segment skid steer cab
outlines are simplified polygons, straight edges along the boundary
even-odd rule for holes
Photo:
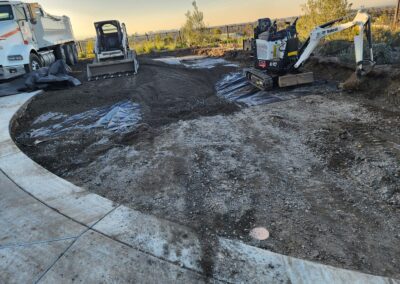
[[[139,67],[136,52],[129,48],[129,44],[128,37],[125,25],[116,20],[112,20],[108,21],[95,22],[96,35],[95,50],[94,49],[95,56],[94,63],[87,65],[87,75],[89,81],[94,80],[132,75],[137,74]]]

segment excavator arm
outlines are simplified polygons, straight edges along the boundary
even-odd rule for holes
[[[300,68],[309,58],[318,45],[321,39],[354,27],[357,26],[359,29],[358,35],[354,38],[357,69],[358,74],[364,74],[364,65],[367,61],[364,58],[364,51],[363,47],[364,43],[364,33],[366,33],[369,45],[370,55],[370,59],[369,63],[373,65],[375,64],[374,61],[372,45],[371,22],[370,16],[366,12],[359,11],[355,17],[353,21],[346,23],[340,25],[334,26],[335,23],[343,20],[343,18],[327,23],[314,29],[300,51],[300,57],[298,61],[294,64],[294,69]]]

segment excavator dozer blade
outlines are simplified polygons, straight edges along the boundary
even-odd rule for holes
[[[306,72],[308,73],[293,74],[282,76],[279,77],[279,87],[283,88],[285,87],[289,87],[307,84],[310,84],[314,82],[314,74],[311,72]]]
[[[118,77],[133,75],[137,74],[139,65],[136,58],[130,58],[128,59],[117,60],[109,61],[92,63],[87,65],[87,71],[88,81],[103,79]]]

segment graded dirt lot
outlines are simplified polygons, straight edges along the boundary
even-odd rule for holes
[[[14,126],[16,139],[20,147],[35,160],[53,172],[91,191],[138,210],[186,225],[198,231],[206,242],[216,234],[241,240],[252,245],[293,256],[345,268],[386,276],[400,278],[400,213],[400,109],[393,103],[388,103],[388,99],[399,95],[385,89],[394,81],[389,78],[373,78],[366,89],[361,88],[350,94],[329,88],[307,87],[305,96],[281,102],[248,107],[217,97],[215,86],[226,74],[238,71],[238,67],[222,65],[207,69],[193,69],[178,65],[169,65],[151,60],[147,57],[141,59],[142,65],[138,76],[87,83],[73,89],[46,92],[31,103],[26,114]],[[96,127],[82,127],[95,123],[97,118],[89,119],[80,125],[73,121],[66,132],[57,132],[61,120],[92,110],[114,105],[122,101],[133,101],[140,109],[139,122],[117,131]],[[314,63],[308,67],[319,72],[321,79],[329,79],[329,85],[348,78],[351,72]],[[259,226],[267,228],[271,237],[264,241],[255,241],[249,235],[250,230]],[[84,80],[84,62],[75,68],[77,78]],[[212,254],[208,262],[212,267]]]

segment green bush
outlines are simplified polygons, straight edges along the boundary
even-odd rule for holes
[[[379,65],[384,64],[391,64],[393,60],[392,52],[392,48],[388,45],[384,43],[373,44],[374,61]],[[354,45],[353,45],[346,50],[341,52],[339,55],[340,60],[344,62],[350,63],[355,62],[355,52]],[[369,51],[368,46],[364,46],[364,54],[365,58],[369,58]]]
[[[187,46],[191,47],[196,46],[204,46],[208,39],[209,41],[206,26],[204,22],[204,14],[199,9],[195,0],[192,4],[193,8],[193,12],[189,11],[186,14],[186,22],[181,29],[181,33],[184,40]]]
[[[348,16],[350,14],[352,5],[346,0],[307,0],[306,4],[301,7],[305,15],[298,20],[298,30],[300,39],[303,40],[307,38],[312,30],[316,27],[328,22],[339,18]],[[353,37],[355,33],[352,29],[329,37],[328,39],[348,39]]]

